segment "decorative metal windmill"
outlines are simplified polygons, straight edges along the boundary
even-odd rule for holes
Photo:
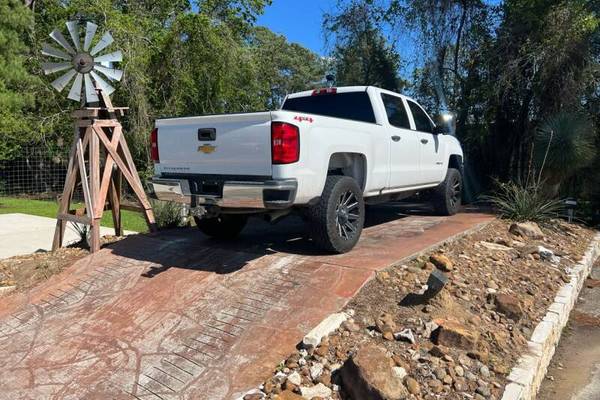
[[[57,42],[65,51],[55,48],[48,44],[43,45],[42,54],[67,61],[61,62],[49,62],[42,65],[45,74],[47,75],[66,70],[69,70],[50,84],[60,93],[75,77],[67,98],[76,101],[81,101],[82,87],[85,87],[84,98],[84,103],[99,103],[94,84],[106,94],[110,96],[115,90],[99,73],[113,81],[120,81],[124,71],[102,65],[122,61],[122,52],[118,50],[104,55],[98,55],[115,41],[108,30],[90,50],[98,26],[90,21],[86,23],[85,35],[83,45],[80,43],[79,26],[76,21],[68,21],[66,25],[72,40],[72,46],[58,29],[53,30],[49,36]]]
[[[83,46],[80,41],[80,29],[77,21],[68,21],[66,25],[72,40],[72,46],[65,38],[59,29],[53,30],[50,35],[65,51],[58,49],[47,44],[43,45],[42,54],[65,61],[43,63],[43,71],[47,75],[67,70],[64,74],[54,80],[51,84],[60,93],[73,81],[67,98],[81,102],[82,108],[72,113],[75,120],[75,133],[62,196],[60,200],[53,246],[54,250],[62,246],[66,222],[72,222],[90,226],[90,247],[92,252],[100,250],[100,221],[107,204],[112,211],[113,221],[116,235],[122,235],[120,209],[125,208],[121,203],[121,184],[123,176],[134,192],[140,205],[136,209],[143,212],[150,230],[155,230],[155,222],[152,208],[147,198],[123,134],[123,129],[117,117],[123,115],[128,107],[113,107],[109,97],[116,89],[101,76],[111,81],[120,81],[124,72],[112,67],[112,63],[122,62],[122,52],[118,50],[102,55],[98,55],[115,41],[109,31],[104,33],[97,43],[92,47],[98,26],[90,21],[86,23]],[[85,211],[71,210],[71,201],[77,182],[81,182],[85,203]],[[95,107],[85,107],[86,103]]]

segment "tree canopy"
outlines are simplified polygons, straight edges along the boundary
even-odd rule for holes
[[[99,31],[109,29],[115,39],[114,48],[122,49],[124,76],[113,96],[113,104],[131,107],[124,121],[132,151],[142,171],[149,165],[147,139],[155,119],[162,116],[196,115],[209,113],[255,111],[277,108],[287,93],[310,88],[322,80],[325,72],[325,63],[322,58],[300,45],[293,43],[263,27],[256,26],[256,20],[270,0],[195,0],[118,2],[107,0],[50,0],[36,3],[32,10],[24,6],[22,1],[0,0],[2,14],[11,17],[0,22],[0,38],[7,37],[11,40],[0,40],[0,48],[6,56],[0,63],[0,72],[5,68],[9,73],[0,73],[0,101],[11,103],[1,121],[0,131],[7,137],[16,137],[20,140],[0,141],[0,159],[19,157],[19,145],[38,142],[46,147],[49,153],[63,154],[72,134],[69,112],[78,106],[53,90],[41,77],[41,62],[46,61],[40,53],[42,43],[51,41],[47,35],[55,28],[63,28],[66,21],[71,19],[90,20],[100,25]],[[32,90],[22,91],[25,84],[32,86]]]
[[[433,113],[443,110],[454,111],[458,117],[457,133],[466,151],[468,164],[478,167],[468,169],[472,178],[485,186],[497,178],[502,179],[525,180],[542,168],[542,159],[547,161],[544,177],[556,188],[563,187],[567,192],[575,189],[566,182],[577,176],[593,175],[587,170],[597,157],[599,144],[600,56],[599,2],[583,0],[506,0],[492,3],[481,0],[344,0],[339,2],[337,11],[324,18],[324,28],[336,38],[333,54],[337,56],[337,71],[360,71],[355,61],[336,50],[358,41],[360,31],[348,28],[349,16],[361,10],[358,26],[368,27],[377,23],[377,33],[387,32],[386,41],[382,46],[397,56],[408,41],[416,48],[411,60],[400,61],[413,63],[412,79],[404,91],[420,100]],[[395,72],[386,72],[387,79],[395,79]],[[555,129],[552,139],[546,134],[549,128]],[[344,21],[343,28],[330,21]],[[361,47],[351,44],[352,51]],[[348,34],[339,36],[340,29]],[[588,182],[592,179],[578,179]]]
[[[113,97],[114,104],[131,107],[124,122],[135,158],[142,171],[148,166],[147,136],[155,118],[166,116],[276,109],[286,94],[320,85],[326,72],[334,72],[338,85],[375,85],[413,95],[433,113],[446,109],[457,113],[457,134],[465,150],[468,168],[468,183],[486,186],[495,178],[519,180],[538,173],[546,159],[546,178],[559,193],[597,197],[600,132],[600,2],[587,0],[438,0],[339,0],[335,9],[323,16],[323,28],[330,52],[324,58],[255,23],[272,0],[151,0],[127,1],[99,0],[48,0],[43,2],[0,0],[0,133],[0,160],[20,157],[21,145],[39,143],[51,154],[63,154],[72,133],[69,112],[78,106],[53,90],[42,73],[40,49],[51,31],[73,18],[94,21],[114,34],[115,46],[124,51],[124,77]]]

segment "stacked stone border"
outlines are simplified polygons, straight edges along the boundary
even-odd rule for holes
[[[536,326],[530,339],[527,344],[527,351],[518,361],[516,366],[512,369],[507,379],[508,383],[503,394],[502,400],[534,400],[545,376],[550,362],[554,354],[562,332],[568,322],[570,313],[578,299],[580,292],[596,261],[600,256],[600,234],[596,234],[582,259],[569,271],[570,281],[559,290],[542,321]]]

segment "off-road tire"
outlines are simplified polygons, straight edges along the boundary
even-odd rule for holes
[[[355,245],[360,237],[364,223],[365,213],[365,207],[361,189],[353,178],[337,175],[328,176],[319,202],[308,208],[309,221],[313,240],[318,247],[329,252],[338,253],[344,253],[350,251]],[[347,198],[348,204],[342,204]]]
[[[449,216],[457,213],[461,207],[462,201],[462,177],[458,169],[449,168],[444,181],[431,192],[431,197],[435,211],[439,215]]]
[[[202,218],[194,217],[197,226],[204,234],[217,239],[232,239],[238,236],[245,226],[248,218],[246,215],[230,214],[224,214],[213,218]]]

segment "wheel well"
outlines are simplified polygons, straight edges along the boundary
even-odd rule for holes
[[[457,169],[462,175],[463,171],[463,160],[461,156],[460,155],[452,154],[454,155],[450,155],[449,161],[448,168],[452,168]]]
[[[364,190],[366,181],[366,158],[363,154],[357,153],[335,153],[331,155],[328,166],[328,175],[339,175],[348,176],[354,178],[362,190]]]

